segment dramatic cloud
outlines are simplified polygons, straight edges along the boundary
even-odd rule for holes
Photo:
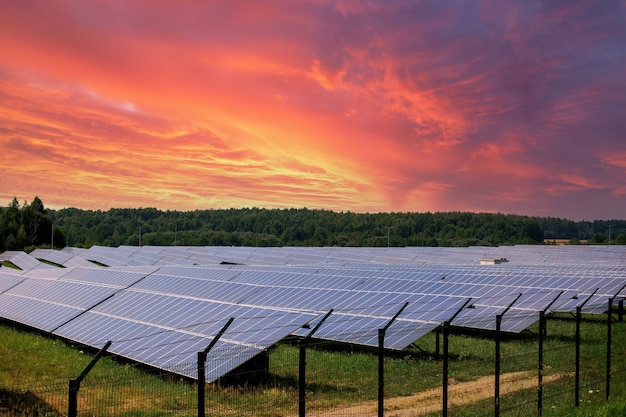
[[[618,0],[588,3],[583,1],[324,1],[132,1],[24,0],[0,4],[0,143],[3,163],[0,167],[0,200],[25,200],[39,196],[47,206],[104,209],[112,207],[152,207],[183,210],[234,207],[304,207],[346,211],[482,211],[586,219],[626,218],[626,24],[626,5]]]

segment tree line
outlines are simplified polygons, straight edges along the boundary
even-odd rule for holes
[[[0,207],[0,252],[7,250],[23,250],[27,248],[40,247],[52,247],[54,242],[54,247],[62,248],[67,245],[63,233],[59,227],[53,224],[50,211],[45,209],[43,202],[36,196],[33,201],[29,205],[26,201],[21,206],[15,197],[6,207]],[[56,232],[56,238],[53,236]]]
[[[58,210],[46,209],[39,198],[35,197],[32,203],[24,202],[21,206],[15,198],[7,207],[0,207],[0,250],[25,250],[37,247],[63,247],[67,245],[77,247],[135,245],[175,245],[198,246],[218,245],[239,246],[489,246],[521,244],[542,244],[551,239],[567,239],[572,243],[608,244],[626,244],[626,221],[610,221],[578,222],[557,218],[545,218],[496,213],[446,212],[429,213],[394,212],[388,213],[357,213],[306,209],[266,209],[260,208],[218,209],[187,211],[163,211],[155,208],[111,209],[107,211],[66,208]]]

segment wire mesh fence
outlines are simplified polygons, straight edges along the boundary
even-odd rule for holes
[[[383,415],[390,417],[431,416],[444,414],[443,393],[448,393],[445,414],[451,416],[482,415],[525,416],[538,410],[550,415],[582,405],[600,405],[606,402],[609,382],[611,397],[626,398],[626,389],[621,377],[626,371],[626,341],[624,322],[613,321],[613,350],[607,349],[607,315],[586,317],[580,324],[579,341],[576,340],[576,321],[572,315],[561,315],[548,319],[540,358],[537,323],[521,334],[500,334],[500,355],[496,354],[496,336],[493,329],[475,330],[452,329],[448,335],[447,350],[442,349],[442,332],[432,332],[421,338],[410,348],[399,351],[386,351],[381,358],[377,349],[323,340],[311,340],[304,348],[298,339],[281,342],[254,360],[199,388],[195,380],[181,375],[176,369],[153,369],[131,363],[113,355],[106,356],[84,379],[77,394],[78,415],[94,417],[115,416],[200,416],[198,388],[204,391],[204,416],[294,417],[299,416],[378,416],[382,387],[384,406]],[[79,374],[94,356],[94,351],[79,351],[58,341],[42,340],[40,336],[28,349],[16,349],[14,345],[0,340],[0,416],[66,416],[68,412],[68,382]],[[195,363],[176,365],[182,369],[194,368]],[[207,369],[219,367],[220,363],[207,363]],[[444,374],[444,358],[448,368]]]

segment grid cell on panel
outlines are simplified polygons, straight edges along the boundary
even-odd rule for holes
[[[204,279],[216,281],[229,281],[241,272],[224,266],[164,266],[159,268],[158,274],[169,276],[178,276],[188,278]]]
[[[384,346],[387,348],[400,350],[405,348],[417,340],[439,327],[440,323],[428,322],[407,321],[400,319],[395,320],[385,333]]]
[[[8,290],[17,285],[26,279],[25,276],[8,273],[0,272],[0,294]]]
[[[147,275],[151,271],[135,272],[128,270],[124,270],[108,268],[75,268],[68,272],[63,278],[69,281],[73,281],[124,288],[132,285]]]
[[[0,294],[0,317],[41,330],[49,332],[62,325],[83,312],[83,309],[51,303],[45,301],[27,298],[6,293]]]
[[[441,296],[416,296],[416,299],[410,299],[406,308],[399,317],[406,320],[422,322],[442,323],[447,320],[452,316],[468,301],[469,297],[456,297],[440,295]]]
[[[318,330],[313,337],[343,342],[360,344],[364,345],[377,346],[378,329],[383,327],[389,322],[389,318],[363,317],[351,315],[337,314],[332,313]]]
[[[204,279],[190,278],[157,274],[152,274],[133,286],[133,290],[144,290],[152,292],[170,295],[177,295],[193,297],[204,299],[238,303],[250,295],[258,291],[260,287],[251,285],[233,283],[226,281],[213,281]]]
[[[95,347],[101,347],[108,341],[112,341],[118,346],[124,343],[130,344],[136,340],[140,340],[150,335],[163,331],[163,329],[144,323],[126,320],[125,319],[87,311],[78,317],[55,330],[53,334],[87,345]]]
[[[118,290],[114,288],[57,280],[53,280],[33,278],[28,278],[5,293],[25,298],[34,299],[80,309],[88,309],[115,293]]]
[[[222,376],[242,365],[247,361],[265,351],[265,349],[258,347],[241,345],[223,342],[220,340],[212,350],[208,354],[205,366],[206,371],[205,376],[207,382],[210,383],[215,381]],[[194,372],[192,377],[197,378],[197,369],[195,367]]]

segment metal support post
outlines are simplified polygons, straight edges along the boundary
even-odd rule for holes
[[[494,396],[494,413],[495,417],[499,417],[500,413],[500,363],[501,359],[500,338],[501,324],[503,315],[507,313],[516,301],[517,302],[522,295],[521,292],[504,310],[502,313],[496,316],[496,322],[495,349],[496,349],[495,356],[496,354],[495,363],[495,378],[494,385],[495,389]]]
[[[500,331],[501,327],[502,315],[501,314],[496,316],[495,353],[495,375],[494,390],[495,388],[494,397],[494,416],[499,417],[500,413],[500,362],[501,358],[500,341]]]
[[[206,375],[205,367],[207,355],[226,331],[233,321],[235,317],[231,317],[209,344],[204,351],[198,352],[197,357],[198,362],[197,365],[197,378],[198,382],[197,401],[197,411],[198,417],[205,417],[205,393]]]
[[[113,342],[108,341],[100,350],[94,357],[91,361],[78,377],[69,381],[68,400],[68,417],[77,417],[77,394],[80,389],[80,385],[82,381],[103,355]]]
[[[378,329],[378,417],[384,417],[384,342],[385,334],[388,329],[391,325],[408,305],[407,301],[400,309],[388,322],[384,327],[385,328]]]
[[[537,387],[538,391],[537,404],[537,408],[538,416],[542,416],[542,412],[543,404],[542,406],[543,394],[543,345],[546,325],[545,320],[545,311],[540,311],[539,320],[538,345],[538,382]]]
[[[442,382],[442,417],[447,417],[448,413],[448,390],[449,360],[448,349],[449,351],[448,339],[451,323],[462,310],[471,302],[472,298],[469,298],[448,320],[444,322],[442,327],[443,345],[443,359]]]
[[[298,405],[298,413],[299,417],[305,417],[306,413],[306,349],[310,339],[332,313],[334,309],[330,309],[325,315],[307,335],[299,342],[299,369],[298,386],[299,384],[298,393],[299,398]]]
[[[626,288],[626,284],[615,293],[614,297],[610,298],[608,303],[607,320],[607,344],[606,367],[606,390],[605,388],[606,400],[608,401],[610,396],[611,362],[612,329],[612,325],[613,317],[612,313],[614,301],[617,296]],[[619,304],[619,308],[618,313],[621,322],[621,310],[623,307],[623,300],[621,300]]]
[[[580,326],[582,318],[582,309],[587,302],[592,298],[599,289],[598,287],[593,293],[589,295],[582,304],[576,307],[576,318],[575,341],[575,403],[575,407],[579,406],[580,399],[579,395],[580,379]]]
[[[607,324],[607,342],[606,365],[606,386],[605,393],[606,399],[608,402],[610,395],[610,390],[611,368],[611,355],[612,333],[612,318],[613,298],[610,298],[608,303]]]
[[[448,374],[449,370],[448,357],[448,336],[450,324],[448,320],[443,323],[442,335],[443,339],[443,356],[442,387],[442,416],[447,417],[448,413]]]
[[[578,407],[579,405],[579,397],[580,375],[580,333],[581,313],[582,307],[578,306],[576,309],[575,346],[575,406]]]
[[[543,369],[544,365],[543,360],[543,345],[547,334],[546,327],[546,313],[549,309],[564,292],[565,291],[561,291],[545,308],[544,310],[540,311],[539,319],[538,350],[538,394],[537,405],[538,415],[541,416],[543,407],[542,403],[543,399]]]

